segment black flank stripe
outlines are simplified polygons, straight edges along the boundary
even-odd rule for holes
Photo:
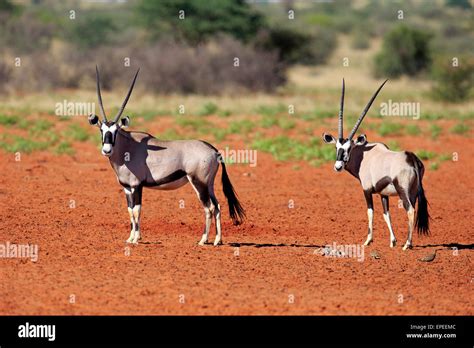
[[[152,182],[145,182],[144,185],[146,187],[152,187],[159,186],[173,182],[182,178],[186,176],[186,172],[182,170],[177,170],[169,175],[156,181]]]

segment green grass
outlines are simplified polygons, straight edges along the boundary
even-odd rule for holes
[[[439,169],[439,163],[437,162],[434,162],[430,163],[430,168],[431,170],[435,170]]]
[[[228,117],[232,115],[232,111],[228,110],[219,110],[217,115],[220,117],[224,118]]]
[[[229,133],[228,132],[226,129],[216,128],[211,131],[214,136],[215,141],[220,142],[224,141]]]
[[[315,111],[303,113],[297,117],[299,118],[306,121],[312,121],[325,119],[329,118],[333,118],[337,120],[336,116],[337,116],[334,112],[334,110],[313,110]]]
[[[466,124],[462,123],[458,123],[450,129],[450,132],[454,134],[463,135],[467,133],[470,129]]]
[[[435,140],[437,139],[442,132],[442,128],[436,124],[432,124],[430,127],[431,138]]]
[[[441,161],[445,161],[452,160],[453,157],[452,154],[446,153],[439,155],[438,159]]]
[[[408,124],[406,128],[406,132],[410,135],[415,136],[420,134],[421,132],[420,128],[416,125],[412,124]]]
[[[253,121],[246,119],[243,120],[237,121],[232,121],[229,125],[228,132],[231,134],[247,134],[251,132],[255,127],[257,125]]]
[[[43,141],[37,141],[30,138],[26,138],[14,135],[7,138],[10,138],[6,140],[3,136],[0,143],[0,147],[6,151],[15,153],[18,152],[26,153],[30,153],[34,151],[39,151],[49,149],[50,143]]]
[[[75,141],[78,141],[83,142],[88,140],[89,136],[88,132],[84,128],[77,124],[70,124],[68,128],[65,133],[66,137],[67,137]]]
[[[273,138],[260,138],[255,140],[252,144],[252,148],[269,153],[277,160],[281,161],[294,160],[301,160],[306,161],[313,165],[319,165],[320,163],[333,160],[335,156],[334,148],[330,146],[321,145],[321,141],[315,137],[311,138],[308,142],[301,142],[286,136],[278,136]]]
[[[378,134],[382,136],[393,135],[398,135],[400,134],[402,129],[403,129],[403,125],[396,123],[388,122],[384,122],[382,123],[381,123],[377,131]]]
[[[51,121],[44,119],[40,119],[35,121],[34,121],[31,126],[30,128],[29,126],[30,131],[34,133],[40,133],[50,129],[54,127],[54,125]]]
[[[280,118],[278,121],[278,126],[284,130],[289,130],[295,128],[296,124],[296,122],[290,119],[286,118]]]
[[[207,102],[199,109],[197,115],[200,116],[207,116],[216,114],[218,110],[218,106],[215,103],[211,102]]]
[[[401,150],[400,146],[398,142],[394,140],[391,140],[387,142],[387,146],[388,146],[390,150],[395,151],[399,151]]]
[[[422,160],[429,160],[434,159],[437,155],[436,153],[429,151],[425,150],[421,149],[423,150],[418,150],[416,153],[417,157],[418,157]]]
[[[0,125],[9,126],[11,126],[17,124],[19,121],[19,117],[17,116],[0,114]]]
[[[284,130],[289,130],[295,128],[296,124],[296,122],[295,121],[283,116],[283,115],[279,117],[277,116],[270,116],[266,115],[261,119],[259,123],[262,128],[270,128],[274,126],[278,126],[280,128]]]
[[[175,123],[180,126],[183,127],[192,128],[198,132],[203,132],[208,131],[211,127],[212,126],[210,122],[205,120],[205,119],[193,117],[194,116],[185,117],[187,116],[179,116],[175,117]]]
[[[59,155],[63,154],[72,155],[76,152],[74,150],[72,147],[71,143],[66,141],[63,141],[59,143],[55,149],[54,152]]]
[[[287,108],[286,106],[282,104],[278,104],[278,105],[271,106],[265,105],[258,106],[255,110],[258,114],[265,116],[275,116],[278,114],[282,113],[287,112]]]
[[[173,113],[171,111],[167,110],[156,110],[158,111],[152,110],[148,110],[138,113],[132,113],[132,115],[136,115],[139,117],[143,118],[144,121],[150,121],[154,119],[158,116],[165,116],[170,115]]]

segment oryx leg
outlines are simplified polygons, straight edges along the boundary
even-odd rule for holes
[[[415,211],[414,206],[410,205],[407,211],[408,219],[408,237],[406,242],[403,248],[403,250],[411,249],[412,247],[412,235],[414,226],[415,216]]]
[[[398,182],[395,186],[397,192],[402,200],[405,211],[406,210],[408,218],[408,235],[407,240],[404,246],[403,245],[403,250],[406,250],[412,248],[412,235],[414,224],[415,212],[414,207],[415,201],[410,199],[409,194]]]
[[[373,240],[373,201],[372,192],[367,190],[368,191],[364,191],[364,195],[366,200],[367,205],[368,225],[368,235],[364,245],[369,245]]]
[[[202,204],[204,208],[205,216],[205,225],[204,229],[203,234],[199,243],[197,244],[201,245],[208,243],[210,227],[212,222],[213,206],[211,201],[209,192],[207,184],[204,183],[198,179],[192,177],[188,175],[189,181],[196,192],[198,197]]]
[[[390,234],[390,246],[391,248],[395,247],[396,243],[396,238],[393,231],[389,212],[389,197],[387,196],[381,195],[381,197],[384,213],[383,212],[384,219],[388,227]]]
[[[130,235],[126,242],[129,243],[138,244],[138,240],[141,239],[140,230],[140,216],[141,210],[142,192],[142,188],[140,185],[139,187],[133,188],[128,187],[124,188],[125,194],[126,194],[128,210],[130,218],[131,226],[131,230]]]
[[[213,207],[214,215],[216,226],[216,237],[214,241],[214,246],[216,246],[222,244],[222,238],[221,221],[221,217],[220,206],[214,194],[213,189],[212,189],[210,193],[211,203]]]

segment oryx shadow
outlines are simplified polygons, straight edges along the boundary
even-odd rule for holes
[[[237,243],[239,242],[235,242],[227,244],[232,247],[253,247],[257,248],[274,247],[287,247],[308,248],[321,248],[325,247],[321,245],[303,244],[297,244],[293,243],[289,244],[281,243],[277,244],[269,243],[261,243],[245,242]]]
[[[455,248],[458,250],[465,250],[463,249],[469,250],[473,250],[474,248],[474,244],[469,244],[451,243],[445,243],[441,244],[434,244],[418,245],[414,247],[416,248],[420,248],[424,249],[425,248],[429,248],[440,247],[446,249],[451,250]]]
[[[149,156],[149,151],[155,152],[167,150],[167,147],[151,144],[150,141],[157,139],[149,134],[138,141],[132,137],[130,133],[121,133],[122,139],[121,139],[123,148],[121,152],[128,148],[134,149],[132,156],[139,156],[138,161],[135,157],[128,161],[125,160],[125,156],[120,156],[114,160],[119,166],[123,165],[138,178],[147,183],[154,183],[153,175],[148,165],[145,165]],[[143,154],[142,156],[137,155],[139,154]]]

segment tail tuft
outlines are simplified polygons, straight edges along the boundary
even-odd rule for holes
[[[225,165],[223,161],[221,161],[222,167],[222,180],[223,190],[224,194],[227,199],[229,208],[229,212],[230,216],[233,221],[234,225],[238,225],[242,223],[246,216],[245,211],[241,205],[238,199],[235,191],[231,183],[227,173]]]
[[[429,222],[430,216],[428,210],[428,202],[424,193],[423,187],[421,187],[418,192],[418,208],[416,217],[415,226],[419,235],[430,235]]]
[[[424,167],[422,162],[415,156],[415,169],[418,179],[418,191],[417,195],[418,201],[418,206],[415,223],[415,227],[417,228],[418,235],[429,235],[430,233],[429,223],[430,217],[428,210],[428,203],[422,184],[422,178],[424,171]]]

